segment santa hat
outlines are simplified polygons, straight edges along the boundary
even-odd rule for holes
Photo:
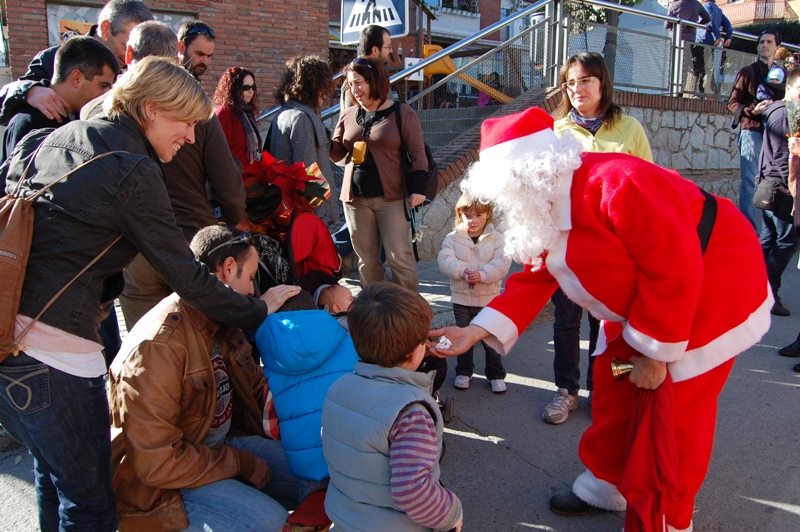
[[[524,111],[497,118],[486,119],[483,123],[481,129],[481,135],[480,158],[482,162],[497,163],[505,163],[521,157],[546,151],[552,146],[557,148],[559,141],[553,130],[554,122],[553,118],[541,108],[532,107]]]

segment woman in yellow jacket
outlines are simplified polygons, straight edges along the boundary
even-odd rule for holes
[[[584,52],[571,56],[562,67],[559,76],[560,87],[565,94],[556,112],[555,133],[560,138],[569,132],[583,145],[585,151],[626,153],[653,162],[652,152],[643,127],[636,119],[623,114],[622,110],[613,100],[613,81],[602,56],[592,52]],[[580,349],[579,345],[582,308],[569,300],[559,288],[551,299],[555,305],[554,338],[554,363],[555,383],[558,389],[553,399],[545,408],[542,415],[544,421],[553,424],[563,423],[571,412],[578,408]],[[590,329],[589,354],[593,353],[597,342],[600,323],[590,315],[589,319]],[[592,383],[592,360],[590,356],[587,384],[591,399]]]

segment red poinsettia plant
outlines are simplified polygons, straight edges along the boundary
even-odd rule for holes
[[[312,211],[330,199],[330,186],[316,163],[306,168],[302,162],[289,165],[277,160],[267,152],[263,152],[261,160],[257,161],[246,167],[243,174],[246,196],[246,210],[251,221],[258,226],[254,232],[268,234],[284,243],[290,224],[294,216],[301,213]]]

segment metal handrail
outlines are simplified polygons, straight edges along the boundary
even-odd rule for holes
[[[540,0],[540,1],[505,18],[498,21],[477,33],[454,44],[445,49],[390,77],[390,86],[407,77],[449,55],[456,52],[494,32],[516,21],[537,11],[555,0]],[[339,112],[340,104],[336,104],[322,112],[321,119],[325,120]],[[275,114],[280,107],[275,107],[264,112],[258,117],[259,121],[267,118]],[[334,77],[334,81],[342,77],[343,73],[339,72]]]
[[[507,41],[488,51],[473,61],[452,72],[445,77],[409,99],[406,102],[410,104],[418,100],[440,87],[446,84],[468,70],[476,63],[510,46],[513,40],[517,40],[526,35],[533,32],[538,28],[547,24],[548,20],[544,19],[527,28]]]
[[[511,24],[520,19],[538,12],[552,4],[557,6],[559,2],[555,0],[541,0],[496,22],[480,31],[393,75],[389,78],[390,86],[406,78],[446,57]],[[645,11],[636,8],[602,0],[582,0],[582,3],[600,8],[613,10],[624,13],[676,24],[678,28],[673,31],[673,35],[679,35],[681,24],[705,30],[705,25],[674,17]],[[340,105],[337,103],[322,112],[321,117],[324,121],[339,112]],[[751,41],[756,41],[760,37],[734,30],[732,36]],[[261,114],[257,120],[262,120],[275,114],[280,107],[275,107]],[[781,43],[789,49],[800,51],[800,46],[789,43]],[[333,80],[338,80],[343,76],[343,72],[338,72]],[[681,42],[678,36],[677,41]]]

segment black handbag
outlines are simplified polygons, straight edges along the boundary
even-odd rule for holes
[[[754,192],[753,201],[753,206],[760,209],[771,211],[777,216],[783,218],[791,216],[793,201],[791,195],[781,190],[784,186],[780,181],[764,178],[758,183]]]

